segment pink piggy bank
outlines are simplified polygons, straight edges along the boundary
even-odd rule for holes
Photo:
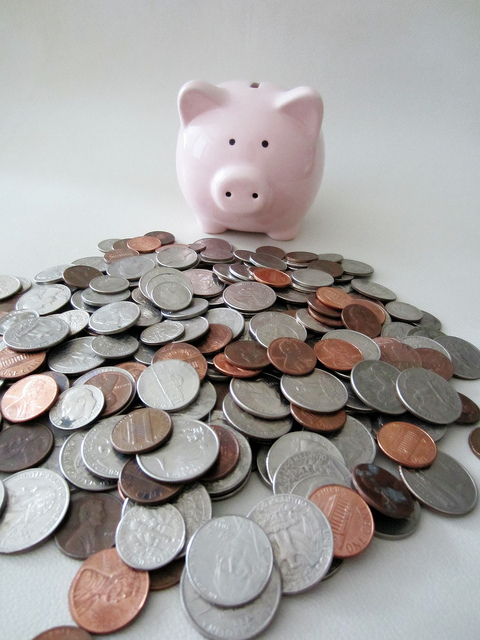
[[[185,84],[179,92],[178,105],[181,123],[177,147],[177,173],[180,186],[186,200],[194,212],[203,231],[212,234],[222,233],[228,229],[264,233],[276,240],[290,240],[296,236],[301,220],[309,209],[318,191],[322,179],[324,163],[324,145],[321,130],[323,115],[323,103],[319,93],[308,87],[300,87],[286,91],[270,83],[227,82],[217,86],[201,81],[192,81]]]

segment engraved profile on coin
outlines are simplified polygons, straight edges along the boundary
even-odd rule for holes
[[[49,417],[53,425],[59,428],[71,430],[80,428],[90,423],[100,414],[105,402],[102,391],[96,387],[89,385],[84,385],[70,388],[61,394],[56,403],[50,411]]]
[[[84,498],[77,502],[75,513],[75,521],[70,526],[75,528],[73,533],[63,542],[62,547],[68,555],[76,558],[83,559],[106,547],[103,539],[107,536],[103,527],[107,516],[102,495],[92,495]],[[112,546],[113,541],[107,546]]]

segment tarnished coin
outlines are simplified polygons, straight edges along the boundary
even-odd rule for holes
[[[101,271],[93,267],[82,265],[74,265],[66,268],[63,272],[62,276],[65,284],[77,288],[84,289],[88,287],[91,280],[96,277],[101,277]]]
[[[195,369],[189,364],[181,360],[162,360],[154,363],[141,374],[137,384],[137,393],[146,406],[167,411],[173,411],[184,408],[196,398],[200,388],[200,379]]]
[[[480,349],[471,343],[461,338],[450,336],[439,336],[434,340],[447,350],[452,360],[454,367],[454,375],[460,378],[469,379],[480,379]]]
[[[227,325],[221,324],[210,324],[207,333],[201,339],[197,341],[195,346],[202,354],[206,356],[215,354],[226,346],[231,342],[233,335],[232,330]]]
[[[262,376],[254,380],[232,379],[230,383],[230,393],[237,404],[245,411],[259,418],[275,420],[284,418],[290,415],[289,405],[283,397],[277,380],[272,376],[270,377]]]
[[[354,390],[360,400],[373,409],[385,413],[393,415],[399,415],[405,412],[405,406],[398,398],[396,391],[396,384],[399,374],[398,370],[394,367],[386,362],[365,360],[355,365],[351,373],[351,383]]]
[[[55,534],[55,541],[59,549],[66,555],[73,558],[83,560],[103,549],[111,548],[114,544],[116,528],[120,520],[122,504],[120,500],[113,495],[105,493],[94,494],[81,491],[71,495],[70,507],[65,518]]]
[[[43,413],[49,410],[55,401],[58,393],[58,387],[55,381],[51,377],[40,374],[33,374],[22,379],[14,383],[4,394],[1,401],[0,406],[3,417],[7,420],[14,423],[23,422],[37,418]]]
[[[456,421],[457,424],[474,424],[480,420],[480,407],[470,398],[459,392],[459,396],[462,404],[462,412],[460,416]]]
[[[60,343],[69,335],[69,326],[66,321],[58,316],[49,316],[45,317],[40,317],[27,323],[16,324],[8,329],[5,333],[3,338],[6,345],[14,350],[29,352],[43,351]]]
[[[344,340],[329,339],[331,340],[318,341],[313,348],[315,354],[321,364],[330,369],[341,371],[349,371],[359,362],[363,361],[363,355],[359,348],[353,344]]]
[[[326,287],[321,287],[316,290],[316,298],[323,304],[336,310],[340,310],[353,303],[352,297],[347,292],[340,288]]]
[[[194,295],[210,299],[215,297],[221,295],[224,289],[224,285],[217,280],[211,270],[203,269],[192,269],[184,273],[192,285]]]
[[[284,395],[290,402],[307,410],[321,412],[334,412],[343,408],[347,401],[347,392],[342,382],[327,372],[316,369],[311,373],[305,376],[292,376],[285,374],[282,376],[280,386]]]
[[[470,432],[469,437],[469,445],[473,453],[480,459],[480,427],[477,427]]]
[[[60,475],[51,470],[39,468],[35,468],[21,471],[6,478],[3,482],[8,498],[8,502],[0,521],[0,553],[13,553],[26,550],[43,541],[57,529],[65,515],[68,507],[70,496],[68,485]]]
[[[100,416],[105,418],[117,414],[128,406],[135,393],[135,386],[133,378],[128,372],[116,367],[107,367],[95,370],[86,374],[81,378],[77,379],[74,386],[80,386],[86,383],[90,386],[97,387],[102,393],[105,399],[104,405]]]
[[[130,458],[125,464],[120,472],[119,481],[120,488],[125,497],[136,503],[144,505],[159,505],[171,500],[177,496],[183,490],[184,485],[180,483],[175,484],[160,482],[147,475],[138,465],[136,458]]]
[[[185,563],[183,556],[175,559],[163,567],[149,572],[150,578],[150,591],[160,591],[168,589],[176,585],[180,582],[181,576],[184,570]]]
[[[381,332],[381,324],[378,319],[376,313],[364,306],[353,303],[343,308],[341,317],[343,323],[346,328],[355,331],[357,331],[371,338],[379,336]]]
[[[400,475],[410,491],[421,503],[438,512],[449,515],[462,515],[469,512],[476,506],[478,499],[478,491],[474,480],[464,467],[455,459],[442,451],[438,451],[436,459],[430,467],[423,469],[408,469],[400,466]]]
[[[351,489],[340,485],[327,485],[317,489],[310,495],[309,499],[322,510],[328,519],[332,528],[334,541],[334,557],[345,558],[356,556],[365,550],[371,542],[374,532],[374,523],[372,514],[368,505],[360,495]]]
[[[353,469],[352,476],[353,483],[356,489],[359,493],[370,506],[385,515],[395,519],[402,518],[407,518],[413,514],[414,510],[414,501],[405,484],[384,468],[374,464],[363,463],[358,465]]]
[[[225,347],[224,354],[227,361],[234,366],[244,369],[259,370],[265,367],[269,364],[266,347],[253,340],[238,340],[229,344]]]
[[[251,519],[235,515],[227,515],[210,520],[200,527],[192,538],[188,547],[186,557],[186,571],[196,590],[204,599],[218,606],[231,607],[238,607],[250,602],[260,595],[268,583],[273,569],[273,553],[272,546],[264,530]],[[230,570],[233,565],[236,571]]]
[[[272,545],[276,562],[282,576],[282,591],[286,594],[299,593],[315,585],[326,575],[333,558],[334,540],[331,527],[325,515],[311,502],[304,498],[288,494],[280,494],[264,499],[249,512],[248,518],[260,525],[267,535]]]
[[[116,424],[112,431],[111,438],[113,447],[121,453],[128,454],[134,454],[147,452],[161,445],[170,436],[172,429],[172,422],[169,414],[161,410],[150,408],[143,408],[134,411],[121,418]]]
[[[435,373],[426,369],[419,369],[415,368],[402,371],[397,380],[397,393],[405,407],[415,415],[424,420],[437,424],[449,424],[456,421],[462,412],[462,405],[457,392],[447,381]]]
[[[402,465],[409,468],[423,468],[429,466],[433,463],[437,454],[437,448],[434,441],[425,431],[411,423],[400,421],[393,421],[383,425],[377,434],[377,442],[382,451],[390,458]]]
[[[356,260],[351,259],[343,258],[340,263],[345,273],[360,277],[364,277],[372,274],[375,270],[369,264]]]
[[[421,360],[421,366],[426,369],[433,371],[446,380],[450,380],[454,374],[454,366],[451,360],[438,351],[433,349],[425,348],[419,348],[414,350]]]
[[[149,575],[147,571],[138,571],[127,566],[120,558],[115,549],[106,549],[95,554],[84,562],[75,576],[71,584],[68,597],[70,612],[75,622],[83,628],[93,633],[104,634],[112,633],[128,625],[138,614],[144,605],[149,591]]]
[[[270,362],[281,372],[291,375],[306,375],[312,372],[315,367],[317,360],[314,350],[303,341],[297,338],[281,337],[270,342],[267,351],[267,356]]]
[[[414,509],[412,515],[406,518],[393,518],[385,515],[372,507],[372,514],[374,519],[375,527],[374,536],[386,540],[399,540],[407,538],[414,533],[417,529],[420,521],[422,509],[418,501],[413,499]]]
[[[219,440],[220,449],[218,457],[214,465],[202,476],[202,481],[216,481],[223,478],[233,471],[239,460],[240,452],[240,446],[238,440],[233,432],[229,429],[220,425],[210,424],[210,428],[215,432]]]
[[[413,305],[395,300],[386,303],[385,307],[391,317],[399,321],[412,322],[420,322],[423,316],[423,311],[414,306]]]
[[[56,427],[67,430],[74,430],[82,428],[91,423],[100,415],[104,406],[105,400],[104,396],[101,390],[92,385],[84,385],[77,387],[72,387],[61,393],[57,400],[50,410],[49,417],[52,424]]]
[[[40,424],[18,425],[15,424],[0,432],[0,472],[13,473],[37,466],[48,456],[54,445],[54,438],[51,430],[44,425]]]
[[[236,366],[230,363],[226,358],[225,354],[223,352],[215,355],[213,359],[213,364],[217,370],[229,377],[245,378],[249,378],[257,376],[260,370],[252,369],[247,369]]]

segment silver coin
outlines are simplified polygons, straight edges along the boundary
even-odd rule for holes
[[[78,488],[90,491],[103,491],[116,487],[118,481],[101,479],[90,472],[85,465],[82,458],[81,449],[86,433],[81,431],[77,431],[70,435],[65,441],[61,448],[59,458],[60,468],[63,475],[71,484]]]
[[[420,322],[423,316],[423,312],[413,305],[395,300],[397,301],[391,301],[386,303],[385,308],[392,317],[398,320],[408,322]]]
[[[5,508],[7,500],[7,496],[6,492],[5,487],[2,480],[0,480],[0,515],[2,514]]]
[[[454,366],[454,375],[460,378],[472,380],[480,378],[480,349],[468,341],[454,336],[440,336],[435,339],[438,344],[447,350]]]
[[[281,337],[290,337],[305,341],[307,336],[307,332],[304,326],[288,315],[279,313],[274,322],[262,323],[258,326],[255,334],[258,342],[267,348],[274,339]]]
[[[79,337],[66,342],[56,347],[49,353],[48,360],[48,365],[50,369],[56,372],[72,375],[82,374],[90,370],[100,366],[104,363],[104,359],[94,353],[91,346],[94,339],[93,337]]]
[[[280,419],[265,419],[251,414],[243,409],[238,405],[230,394],[227,394],[223,401],[223,412],[228,422],[238,431],[246,436],[256,440],[268,442],[276,439],[286,434],[291,430],[293,423],[293,418],[289,415]]]
[[[22,285],[21,281],[18,277],[6,275],[0,275],[0,300],[6,299],[18,292],[22,289]]]
[[[143,330],[140,336],[140,340],[145,344],[155,346],[160,346],[177,339],[184,335],[185,330],[184,325],[179,322],[168,320],[152,325]]]
[[[237,464],[233,470],[225,477],[215,481],[204,481],[203,483],[212,500],[220,500],[230,496],[240,489],[243,488],[249,479],[252,467],[252,451],[248,440],[239,432],[223,421],[215,420],[215,424],[220,424],[225,428],[230,430],[236,437],[240,447],[240,455]]]
[[[201,383],[199,392],[195,400],[186,407],[171,413],[172,416],[184,417],[188,417],[201,420],[207,416],[215,406],[217,398],[217,393],[215,388],[212,383],[207,380],[205,380]]]
[[[409,469],[400,466],[400,475],[410,491],[421,503],[436,511],[448,515],[462,515],[469,512],[476,506],[478,499],[478,491],[474,480],[464,467],[455,459],[442,451],[438,451],[436,459],[429,467],[422,469]]]
[[[224,289],[224,285],[215,278],[211,270],[205,269],[191,269],[185,273],[192,286],[194,295],[202,296],[202,297],[210,299],[220,295]]]
[[[130,357],[135,353],[139,346],[139,342],[135,337],[128,334],[121,334],[117,335],[102,335],[95,337],[92,343],[92,350],[98,355],[107,359],[122,359]]]
[[[130,284],[128,279],[121,277],[117,277],[106,275],[94,277],[89,283],[89,288],[98,293],[105,294],[112,294],[119,293],[128,289],[129,289]]]
[[[82,296],[85,290],[76,290],[71,297],[70,302],[71,306],[75,309],[80,310],[87,311],[89,314],[94,312],[97,308],[87,304],[83,301]]]
[[[178,311],[184,309],[190,305],[193,296],[190,290],[185,286],[177,282],[165,281],[156,285],[151,293],[151,299],[156,306],[167,311]]]
[[[234,278],[238,281],[252,281],[254,280],[251,268],[247,265],[243,263],[235,263],[229,266],[229,272],[233,278]]]
[[[230,271],[230,264],[224,263],[213,264],[212,272],[217,278],[221,282],[225,284],[232,284],[237,282],[241,279],[234,277]]]
[[[275,303],[276,297],[275,291],[267,285],[256,282],[240,282],[229,286],[224,291],[223,296],[226,304],[231,307],[239,311],[244,311],[248,313],[256,313],[269,308]]]
[[[118,293],[112,294],[97,293],[91,289],[86,289],[81,292],[81,299],[84,304],[90,307],[99,308],[113,303],[127,301],[130,297],[130,291],[126,290]]]
[[[266,459],[270,448],[268,445],[263,445],[258,448],[256,458],[256,468],[262,481],[270,488],[272,488],[272,483],[268,475],[266,463]]]
[[[287,265],[285,261],[280,258],[270,254],[262,253],[255,252],[250,255],[249,261],[254,265],[258,267],[262,267],[274,269],[281,271],[287,271]]]
[[[171,503],[181,514],[184,520],[186,533],[184,546],[178,555],[184,555],[187,546],[190,540],[198,529],[206,522],[212,518],[212,504],[210,496],[203,484],[197,482],[192,485],[186,487],[179,497]]]
[[[401,401],[410,412],[423,420],[437,424],[450,424],[456,421],[462,412],[462,403],[456,390],[443,378],[432,371],[421,368],[412,368],[402,371],[397,380],[397,392]]]
[[[323,486],[334,484],[340,484],[349,488],[351,488],[351,482],[342,477],[340,474],[334,480],[331,474],[316,473],[301,480],[296,484],[293,487],[290,493],[306,498],[307,498],[317,489]]]
[[[167,319],[172,320],[181,320],[190,319],[201,315],[207,312],[209,307],[208,301],[203,298],[194,297],[188,307],[184,309],[176,311],[169,311],[165,310],[163,314]]]
[[[350,284],[353,289],[367,297],[384,302],[392,301],[396,300],[396,294],[385,286],[374,282],[356,278],[354,278]]]
[[[158,480],[166,482],[184,482],[196,479],[205,473],[215,462],[219,453],[219,441],[214,431],[206,424],[195,419],[172,417],[173,427],[172,434],[168,442],[158,449],[148,453],[137,455],[138,464],[145,473]]]
[[[324,334],[331,331],[331,327],[324,324],[313,318],[308,312],[307,308],[301,308],[296,311],[296,320],[301,324],[308,330],[318,333]]]
[[[401,340],[410,334],[409,333],[412,329],[412,325],[404,322],[388,322],[383,324],[381,331],[381,335],[384,337],[390,337],[395,338]]]
[[[351,471],[357,464],[366,463],[373,463],[377,452],[377,449],[375,441],[368,429],[358,420],[352,416],[347,415],[346,422],[340,431],[330,438],[330,442],[336,446],[342,454],[347,468]]]
[[[213,640],[248,640],[257,636],[265,630],[271,622],[279,606],[282,592],[280,571],[274,566],[270,579],[262,593],[253,601],[240,607],[218,607],[203,599],[190,581],[186,569],[183,573],[180,582],[180,591],[182,607],[193,624],[202,635]]]
[[[372,267],[366,263],[360,261],[349,259],[344,258],[340,262],[346,274],[352,275],[360,277],[364,277],[372,274],[374,271],[373,267]]]
[[[210,520],[200,527],[192,538],[187,549],[185,567],[193,586],[204,599],[218,606],[229,607],[238,607],[250,602],[259,596],[268,584],[273,568],[273,553],[272,546],[264,530],[254,521],[238,515],[227,515]]]
[[[280,494],[264,499],[251,510],[248,517],[258,524],[266,533],[272,545],[276,562],[282,576],[282,590],[284,594],[300,593],[318,583],[327,574],[333,559],[333,534],[329,521],[320,509],[309,500],[290,494]]]
[[[187,288],[193,296],[194,289],[189,279],[182,273],[176,269],[158,267],[153,271],[148,273],[139,281],[140,289],[149,299],[151,299],[152,293],[156,286],[165,283],[177,283]]]
[[[290,406],[285,400],[280,391],[278,380],[272,376],[269,377],[261,376],[252,380],[237,379],[233,378],[230,383],[230,393],[237,404],[245,411],[257,417],[269,420],[277,420],[290,416]]]
[[[89,323],[90,329],[96,333],[104,335],[108,335],[122,332],[135,325],[140,315],[140,310],[138,305],[132,302],[124,301],[106,305],[94,312],[90,318]]]
[[[280,312],[276,311],[264,311],[255,314],[250,320],[249,327],[249,331],[252,336],[256,338],[256,334],[259,327],[264,324],[275,323],[276,319],[277,321],[280,315],[285,315]]]
[[[351,473],[343,463],[336,458],[332,456],[324,450],[319,449],[311,451],[305,451],[293,454],[282,463],[278,468],[275,474],[273,482],[273,489],[275,494],[291,493],[296,485],[301,481],[307,478],[320,474],[325,477],[330,477],[331,481],[327,484],[345,484],[350,487],[351,485]]]
[[[29,323],[37,319],[39,315],[36,311],[27,310],[23,311],[12,311],[8,313],[0,319],[0,335],[4,335],[8,329],[14,326],[18,326],[21,324]]]
[[[321,260],[329,261],[334,262],[340,262],[344,259],[343,255],[336,253],[323,253],[318,255],[318,259]]]
[[[123,416],[113,416],[100,421],[88,430],[83,441],[81,449],[81,453],[83,461],[88,470],[94,475],[103,479],[112,480],[118,479],[121,471],[123,467],[128,460],[129,456],[121,454],[114,449],[111,440],[111,434],[115,426]]]
[[[401,342],[413,348],[428,348],[433,349],[441,353],[446,357],[451,360],[450,352],[441,344],[436,340],[424,336],[418,335],[413,335],[409,334],[401,339]]]
[[[314,291],[319,287],[330,287],[334,282],[334,278],[328,273],[315,269],[306,268],[304,269],[298,269],[291,273],[292,282],[308,289]]]
[[[414,510],[411,516],[407,518],[392,518],[381,513],[375,509],[371,509],[374,521],[375,530],[374,535],[379,538],[387,540],[398,540],[407,538],[415,532],[419,525],[421,514],[421,508],[418,501],[414,499]]]
[[[307,293],[288,288],[283,289],[277,289],[277,298],[287,303],[296,304],[307,304],[308,295]]]
[[[345,329],[336,329],[338,330],[331,331],[325,334],[322,338],[322,340],[327,339],[337,339],[344,340],[351,343],[359,348],[363,356],[364,360],[380,360],[381,354],[380,347],[371,339],[367,336],[356,331]]]
[[[140,398],[146,406],[167,411],[175,411],[185,407],[195,400],[199,392],[200,382],[197,372],[191,365],[183,361],[174,359],[155,362],[140,374],[137,384],[137,391]]]
[[[103,394],[99,388],[89,385],[69,388],[60,394],[49,413],[49,418],[51,423],[58,428],[71,431],[82,428],[91,423],[100,415],[105,403],[105,399]]]
[[[343,383],[347,391],[348,395],[348,399],[346,404],[346,408],[354,412],[363,413],[371,413],[373,409],[361,401],[355,392],[350,382],[343,378]]]
[[[107,274],[111,276],[125,278],[130,281],[139,280],[141,277],[155,266],[155,259],[146,255],[140,255],[138,256],[131,256],[117,260],[107,266]]]
[[[313,432],[305,431],[295,431],[287,434],[281,437],[274,442],[270,448],[266,462],[268,475],[272,483],[276,472],[279,466],[289,457],[295,453],[314,450],[320,448],[339,460],[345,464],[343,457],[338,448],[325,437]]]
[[[137,321],[135,326],[141,328],[145,328],[161,322],[163,318],[163,314],[161,310],[149,304],[139,303],[137,301],[140,311],[140,315]]]
[[[62,313],[58,316],[67,323],[69,327],[69,336],[71,337],[78,334],[84,330],[88,325],[89,320],[90,316],[88,312],[84,310],[74,309]]]
[[[396,382],[399,375],[398,369],[389,363],[381,361],[373,361],[365,360],[356,364],[351,371],[351,383],[354,391],[363,403],[375,410],[392,415],[399,415],[405,412],[405,406],[398,398],[396,391]]]
[[[13,553],[26,550],[43,541],[59,526],[66,513],[69,504],[70,496],[68,485],[60,475],[51,470],[35,468],[19,472],[8,477],[3,482],[8,498],[8,502],[0,522],[0,553]]]
[[[102,253],[106,253],[112,251],[114,248],[114,244],[120,240],[119,238],[111,238],[100,241],[97,245],[97,247]]]
[[[152,347],[142,344],[141,343],[134,355],[134,360],[145,365],[149,366],[153,363],[153,358],[157,350],[156,348]]]
[[[282,392],[289,401],[294,404],[308,410],[318,412],[332,412],[340,410],[345,406],[348,396],[345,386],[340,380],[331,374],[319,369],[314,369],[313,373],[303,376],[293,376],[285,374],[282,376],[280,384]]]
[[[52,284],[59,283],[63,281],[63,273],[68,267],[73,266],[70,264],[63,264],[50,267],[41,271],[34,276],[34,282],[38,284]]]
[[[72,265],[79,266],[87,266],[95,268],[100,271],[105,272],[107,266],[105,260],[103,256],[89,256],[77,259],[72,261]]]
[[[184,333],[175,341],[180,342],[192,342],[204,336],[207,332],[209,328],[209,321],[203,316],[199,316],[189,319],[176,321],[183,325]]]
[[[185,524],[182,516],[178,510],[170,504],[154,507],[134,506],[123,515],[117,527],[115,539],[115,546],[120,557],[127,565],[135,569],[146,571],[163,567],[175,558],[183,546],[185,539]]]
[[[232,340],[234,340],[243,333],[245,325],[245,320],[241,313],[233,309],[225,307],[220,307],[208,310],[205,317],[209,323],[219,324],[223,324],[231,328],[232,332]]]
[[[16,310],[34,310],[41,316],[54,313],[62,308],[69,302],[71,295],[70,289],[66,286],[61,284],[55,284],[51,285],[39,285],[34,287],[22,295],[17,301],[16,306]]]
[[[168,246],[159,249],[156,254],[156,259],[159,265],[174,268],[181,270],[187,269],[194,266],[198,261],[198,255],[194,250],[187,247],[175,246]]]
[[[66,321],[56,316],[49,316],[47,317],[39,317],[29,323],[16,324],[10,327],[5,333],[3,339],[6,345],[12,349],[27,352],[31,352],[42,351],[46,349],[57,345],[63,341],[69,334],[69,327]]]

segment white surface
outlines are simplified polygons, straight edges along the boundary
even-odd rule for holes
[[[479,88],[480,12],[477,1],[422,1],[269,1],[135,2],[124,0],[45,1],[5,0],[0,5],[0,171],[1,235],[0,272],[31,277],[45,267],[96,253],[97,241],[110,237],[128,237],[156,229],[173,231],[179,241],[191,242],[203,235],[183,200],[175,178],[176,94],[188,79],[271,81],[289,88],[306,83],[319,89],[325,101],[326,170],[321,190],[295,241],[280,244],[291,249],[335,252],[373,264],[375,280],[394,290],[400,298],[440,317],[446,331],[480,345]],[[375,539],[365,554],[347,563],[335,577],[305,595],[283,598],[278,616],[263,638],[344,638],[393,640],[401,637],[478,639],[478,581],[480,573],[479,508],[464,518],[447,518],[425,511],[417,534],[398,543]],[[67,601],[68,588],[79,564],[61,555],[51,541],[36,550],[0,559],[0,639],[28,640],[50,626],[71,623]],[[183,616],[176,589],[151,595],[145,610],[131,626],[112,637],[181,640],[199,637]],[[469,426],[451,429],[439,446],[462,462],[480,485],[480,462],[468,448]],[[250,486],[233,501],[215,505],[215,513],[245,513],[267,491],[254,477]],[[251,248],[270,242],[266,236],[226,233],[236,247]],[[453,381],[454,386],[480,404],[480,382]]]

